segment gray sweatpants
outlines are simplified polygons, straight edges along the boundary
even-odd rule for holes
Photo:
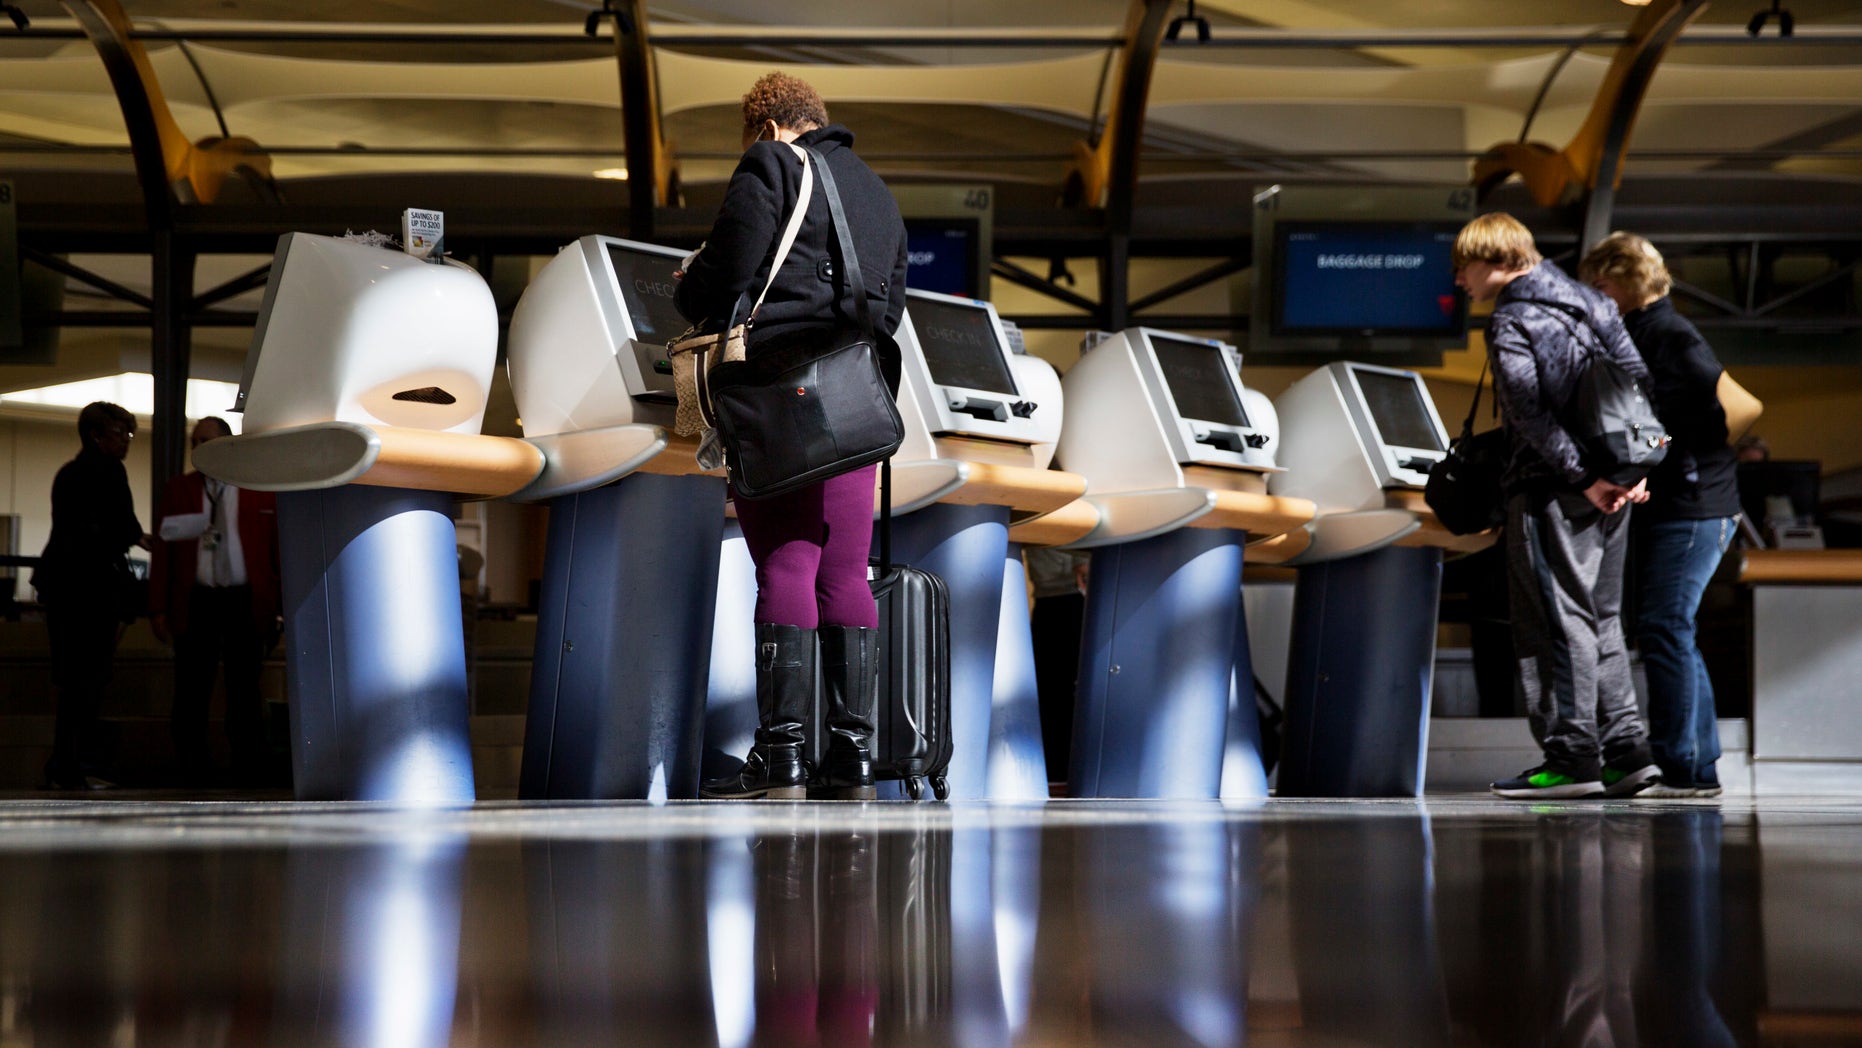
[[[1525,493],[1509,498],[1505,533],[1513,641],[1518,662],[1517,679],[1532,730],[1549,769],[1581,777],[1594,777],[1605,763],[1628,770],[1650,763],[1646,729],[1638,710],[1620,616],[1624,588],[1623,571],[1628,542],[1630,510],[1604,515],[1579,493]]]

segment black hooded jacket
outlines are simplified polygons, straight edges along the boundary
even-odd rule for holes
[[[1487,344],[1492,363],[1495,390],[1511,445],[1511,459],[1502,484],[1509,495],[1527,491],[1585,490],[1597,477],[1584,461],[1580,449],[1561,421],[1575,395],[1577,384],[1589,361],[1589,352],[1574,333],[1573,324],[1587,324],[1603,348],[1647,388],[1651,375],[1624,327],[1611,300],[1570,278],[1549,261],[1541,261],[1525,274],[1511,281],[1499,294],[1488,325]]]
[[[749,148],[734,173],[708,239],[675,290],[675,305],[689,321],[727,324],[735,305],[746,312],[761,291],[783,230],[799,196],[803,164],[787,144],[760,141]],[[804,133],[796,142],[820,152],[833,174],[850,225],[878,339],[889,379],[897,383],[897,351],[892,339],[905,309],[906,231],[895,200],[880,178],[852,151],[853,133],[836,124]],[[838,269],[840,254],[826,197],[819,176],[797,239],[755,317],[748,334],[748,353],[816,330],[857,327],[853,295]]]

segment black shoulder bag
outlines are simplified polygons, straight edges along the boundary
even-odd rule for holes
[[[884,378],[861,268],[836,184],[826,162],[814,148],[807,149],[830,209],[841,252],[841,266],[855,302],[858,329],[837,331],[827,342],[770,348],[747,359],[698,370],[699,402],[711,410],[735,493],[749,499],[765,498],[795,490],[889,457],[902,443],[903,426],[893,395]]]
[[[1425,502],[1449,531],[1457,535],[1473,534],[1499,526],[1505,521],[1505,500],[1501,484],[1509,459],[1509,445],[1503,429],[1496,428],[1474,435],[1473,427],[1488,369],[1485,361],[1474,398],[1460,434],[1451,444],[1443,460],[1431,468],[1424,490]]]

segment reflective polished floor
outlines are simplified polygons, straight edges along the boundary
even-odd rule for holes
[[[143,800],[0,802],[0,1046],[335,1045],[381,1047],[570,1045],[1776,1045],[1862,1043],[1862,801],[1811,798],[1522,804],[1472,796],[1410,801],[1062,802],[1028,806],[969,804],[484,804],[467,811],[410,812],[351,805]]]

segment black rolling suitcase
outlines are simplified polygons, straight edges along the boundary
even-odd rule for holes
[[[938,800],[948,798],[947,768],[952,755],[948,589],[942,579],[930,572],[891,563],[890,460],[881,463],[882,508],[879,555],[868,574],[879,611],[879,688],[873,758],[875,780],[900,780],[911,799],[922,799],[927,780]]]

